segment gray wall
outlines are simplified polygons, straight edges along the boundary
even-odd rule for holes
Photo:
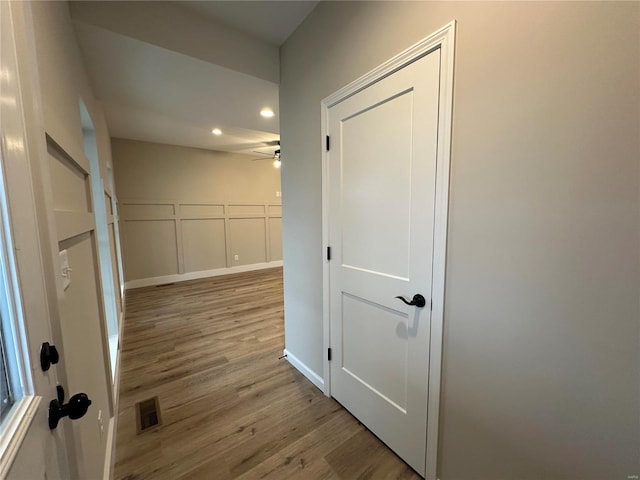
[[[455,85],[441,420],[438,470],[441,480],[488,479],[622,478],[639,474],[639,406],[640,170],[640,3],[534,3],[322,2],[281,49],[281,129],[283,154],[285,310],[286,348],[322,376],[322,288],[320,100],[455,18],[458,22]]]

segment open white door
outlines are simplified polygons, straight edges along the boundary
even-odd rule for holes
[[[437,436],[437,404],[433,398],[439,384],[444,265],[444,236],[446,232],[446,201],[448,189],[448,149],[446,161],[441,163],[443,132],[449,104],[446,100],[443,63],[450,60],[442,51],[442,43],[436,42],[420,51],[402,55],[374,72],[371,77],[355,82],[326,101],[325,126],[330,146],[326,155],[326,213],[331,256],[328,267],[330,334],[330,394],[346,408],[421,475],[433,476],[435,463],[428,463],[428,432],[435,419]]]
[[[47,50],[33,30],[38,21],[56,14],[57,5],[21,2],[0,2],[2,27],[1,92],[2,163],[8,208],[3,218],[6,225],[4,247],[8,266],[5,271],[14,277],[8,303],[15,305],[15,331],[10,340],[18,347],[6,355],[10,362],[14,362],[22,384],[15,382],[20,398],[14,402],[15,408],[27,408],[10,414],[0,435],[0,466],[12,479],[103,478],[110,464],[106,454],[111,451],[113,406],[112,386],[96,230],[96,223],[91,192],[91,178],[88,158],[77,151],[71,155],[47,133],[42,107],[38,57],[47,55]],[[64,404],[75,398],[75,407],[67,410],[70,418],[62,418],[56,428],[50,422],[50,401],[58,397],[57,384],[65,388]],[[40,347],[43,342],[54,344],[59,352],[59,362],[44,373],[40,366]]]
[[[49,401],[56,398],[57,372],[55,365],[44,373],[40,364],[41,344],[53,341],[40,246],[25,130],[25,123],[17,61],[13,13],[10,2],[0,2],[0,165],[0,305],[2,329],[2,358],[4,379],[1,390],[3,404],[0,428],[0,478],[23,479],[70,479],[63,429],[50,430],[48,424]]]

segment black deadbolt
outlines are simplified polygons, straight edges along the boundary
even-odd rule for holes
[[[47,372],[52,364],[57,364],[59,360],[59,354],[55,346],[51,345],[47,342],[44,342],[41,347],[40,355],[40,359],[41,367],[43,371]]]

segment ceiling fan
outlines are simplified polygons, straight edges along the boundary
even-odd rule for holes
[[[272,154],[266,153],[258,151],[253,152],[257,154],[264,155],[264,157],[259,157],[251,159],[252,161],[269,160],[273,160],[274,167],[279,168],[281,167],[280,149],[279,148]]]
[[[269,141],[264,141],[251,143],[239,144],[234,144],[232,149],[228,151],[240,151],[259,148],[272,147],[280,147],[280,140],[271,140]]]

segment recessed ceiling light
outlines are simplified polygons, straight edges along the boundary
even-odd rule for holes
[[[260,115],[265,118],[272,118],[274,115],[274,111],[269,108],[264,108],[260,111]]]
[[[218,128],[214,128],[211,132],[213,133],[211,134],[217,135],[218,135],[218,136],[222,134],[222,131]]]

